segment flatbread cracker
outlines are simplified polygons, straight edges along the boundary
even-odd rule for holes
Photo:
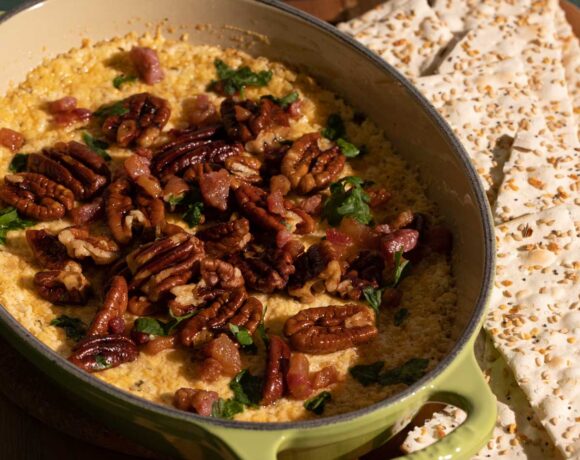
[[[580,457],[580,206],[568,205],[553,208],[496,226],[496,236],[498,247],[496,276],[490,311],[484,325],[499,350],[506,359],[518,382],[544,426],[563,455],[569,458]]]
[[[496,351],[487,335],[483,332],[478,338],[476,348],[476,356],[493,392],[497,398],[498,418],[490,441],[471,460],[486,460],[493,459],[512,460],[531,459],[554,460],[562,458],[535,414],[524,394],[517,384],[510,369],[502,356]],[[428,446],[450,433],[466,419],[466,412],[452,406],[446,406],[442,411],[437,413],[425,424],[411,431],[401,447],[404,452],[414,452]]]
[[[521,136],[516,136],[509,158],[503,169],[503,181],[497,196],[494,213],[496,223],[502,223],[524,215],[542,211],[557,205],[572,203],[580,204],[580,157],[574,149],[562,147],[550,139],[534,136],[532,146],[530,140]]]
[[[419,76],[432,67],[441,54],[443,49],[453,37],[452,33],[429,6],[426,0],[394,0],[376,8],[362,18],[338,25],[339,30],[350,34],[359,41],[407,76]]]
[[[508,158],[513,138],[517,132],[548,136],[548,130],[537,97],[529,88],[529,84],[522,61],[518,59],[507,59],[489,65],[442,75],[436,75],[414,79],[415,84],[445,118],[467,150],[474,165],[482,180],[491,204],[495,199],[495,195],[502,180],[503,165]]]

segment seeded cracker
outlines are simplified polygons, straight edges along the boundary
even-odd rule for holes
[[[483,460],[500,458],[504,460],[529,459],[560,459],[561,455],[554,447],[547,433],[534,413],[524,394],[517,384],[510,369],[505,361],[494,348],[487,335],[481,335],[476,346],[476,354],[480,365],[487,378],[491,388],[497,398],[498,419],[490,440],[471,460]],[[465,412],[452,406],[446,406],[443,411],[436,413],[431,420],[410,432],[402,446],[404,452],[414,452],[429,445],[449,433],[465,419]]]
[[[348,33],[407,76],[418,76],[422,74],[434,64],[443,49],[454,36],[451,32],[428,5],[426,0],[393,0],[371,11],[370,15],[342,24],[337,27],[344,32]]]
[[[580,206],[570,205],[555,207],[536,214],[516,219],[496,227],[498,255],[495,285],[485,326],[499,350],[504,355],[518,382],[555,444],[566,457],[577,457],[580,453],[580,279]]]
[[[505,222],[524,215],[541,211],[557,205],[571,203],[580,204],[580,158],[574,149],[560,147],[554,142],[542,137],[533,138],[532,145],[528,145],[532,140],[517,136],[512,146],[509,159],[504,166],[504,180],[499,190],[494,212],[496,223]]]
[[[547,135],[548,131],[536,95],[529,90],[527,78],[522,61],[518,59],[508,59],[485,66],[458,71],[445,75],[435,75],[416,79],[415,84],[438,110],[452,127],[468,152],[488,194],[490,202],[494,201],[496,191],[501,182],[503,165],[508,157],[512,139],[516,132],[526,132]]]

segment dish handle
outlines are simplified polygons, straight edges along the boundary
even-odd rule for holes
[[[473,348],[463,358],[455,361],[454,366],[437,386],[429,398],[430,401],[447,403],[463,409],[467,414],[466,420],[452,432],[437,442],[419,451],[397,458],[401,460],[466,460],[478,452],[490,437],[496,422],[497,412],[496,400],[479,367],[474,355]]]

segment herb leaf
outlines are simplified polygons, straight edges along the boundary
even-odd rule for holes
[[[166,336],[166,328],[167,324],[162,323],[158,320],[154,318],[148,317],[140,317],[135,321],[134,326],[134,330],[146,334],[157,336]]]
[[[244,405],[238,401],[234,399],[230,399],[226,400],[220,398],[213,403],[212,407],[211,416],[217,418],[228,419],[232,419],[234,415],[235,415],[244,411]]]
[[[386,371],[380,375],[378,383],[384,386],[402,383],[407,385],[411,385],[425,375],[425,371],[428,365],[429,359],[413,358],[398,367]]]
[[[238,342],[243,346],[248,346],[253,344],[253,339],[250,333],[247,328],[230,323],[229,322],[228,326],[230,330],[235,337]]]
[[[350,368],[349,371],[352,377],[362,384],[362,385],[367,386],[378,382],[380,372],[384,366],[384,361],[378,361],[368,365],[357,365]]]
[[[266,71],[254,72],[247,66],[243,66],[237,69],[230,68],[226,63],[217,58],[214,62],[219,80],[223,87],[224,92],[230,96],[243,90],[247,86],[262,87],[268,85],[273,75],[271,71]],[[214,89],[218,82],[214,81],[210,83],[210,89]]]
[[[262,393],[263,380],[262,377],[251,375],[246,368],[236,375],[231,381],[229,385],[234,394],[234,399],[246,406],[254,408],[258,406],[261,399]]]
[[[25,170],[27,166],[28,156],[28,154],[18,153],[13,156],[13,157],[9,165],[9,170],[12,172],[21,172]]]
[[[104,105],[98,108],[93,114],[95,116],[102,119],[106,118],[110,116],[121,116],[125,115],[129,112],[128,108],[124,107],[121,101],[117,101],[119,102]]]
[[[277,98],[271,95],[265,96],[264,97],[271,99],[273,102],[285,109],[286,108],[291,104],[295,102],[299,99],[299,95],[298,92],[294,91],[281,98]]]
[[[107,358],[104,356],[99,354],[95,356],[95,361],[98,366],[98,370],[103,370],[108,368],[112,365],[111,364]]]
[[[83,142],[94,152],[100,156],[107,161],[111,160],[110,156],[106,150],[109,146],[106,142],[96,139],[87,132],[84,132],[82,135]]]
[[[81,339],[85,335],[86,331],[86,325],[78,318],[70,317],[66,315],[61,315],[53,319],[50,323],[50,325],[61,328],[65,331],[67,338],[77,341]]]
[[[325,201],[322,214],[328,221],[331,226],[335,226],[339,225],[343,217],[350,217],[364,224],[370,223],[372,219],[371,211],[369,206],[370,198],[363,188],[364,183],[362,179],[356,176],[348,176],[330,185],[331,196]]]
[[[198,311],[196,310],[181,316],[174,316],[171,310],[169,310],[170,316],[173,318],[169,322],[163,325],[164,330],[166,335],[171,335],[171,334],[179,324],[186,320],[191,318],[196,315],[197,315]]]
[[[137,77],[135,76],[121,74],[115,77],[112,82],[113,86],[117,89],[121,89],[122,85],[127,83],[131,83],[137,80]]]
[[[327,120],[326,127],[322,131],[322,135],[326,138],[335,141],[340,138],[344,138],[346,134],[346,130],[341,116],[337,113],[332,113]]]
[[[394,325],[398,327],[402,325],[404,321],[409,315],[409,310],[405,308],[400,308],[402,309],[397,310],[394,316]]]
[[[347,141],[342,138],[339,138],[336,142],[342,153],[345,157],[349,158],[353,158],[359,155],[360,151],[360,149],[353,144]]]
[[[331,393],[327,391],[324,391],[319,394],[307,400],[304,404],[304,408],[320,416],[324,411],[326,403],[332,399]]]
[[[403,258],[403,251],[397,251],[394,256],[394,265],[395,265],[393,278],[392,287],[396,287],[399,283],[403,277],[405,270],[409,263],[409,261]]]
[[[382,297],[383,289],[376,289],[371,286],[366,286],[368,287],[363,288],[363,294],[366,300],[371,307],[375,311],[378,316],[380,310],[380,306],[382,301]]]
[[[5,241],[8,231],[13,230],[21,229],[35,225],[35,223],[31,221],[23,219],[19,216],[16,209],[12,207],[8,207],[0,210],[0,245],[5,244]]]
[[[195,202],[189,204],[187,209],[182,215],[182,217],[187,224],[191,228],[197,226],[201,221],[204,206],[202,202]]]

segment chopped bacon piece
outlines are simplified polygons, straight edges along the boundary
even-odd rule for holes
[[[184,388],[180,388],[175,394],[173,403],[175,407],[181,410],[192,412],[205,416],[210,416],[212,411],[213,403],[219,399],[219,396],[217,392],[198,389]]]
[[[313,373],[310,378],[313,389],[318,389],[327,387],[339,381],[340,377],[335,367],[331,366],[326,366],[317,372]]]
[[[47,109],[49,113],[54,114],[71,111],[77,107],[77,98],[70,96],[66,96],[62,98],[54,101],[48,102]]]
[[[401,229],[385,235],[381,239],[381,249],[383,256],[387,262],[391,263],[393,262],[395,253],[400,252],[406,253],[415,248],[417,244],[419,236],[419,232],[412,229]]]
[[[230,180],[228,172],[224,169],[220,169],[219,171],[201,175],[199,179],[199,184],[202,196],[206,204],[222,211],[227,210],[228,204],[228,199],[230,187]]]
[[[55,113],[53,116],[53,121],[56,125],[61,126],[67,126],[71,125],[75,123],[87,121],[91,115],[91,111],[87,109],[81,108],[76,108],[70,111],[68,111]]]
[[[284,204],[283,194],[279,191],[271,192],[266,199],[266,203],[269,211],[274,214],[284,215],[286,210]]]
[[[302,200],[299,205],[301,209],[308,213],[312,215],[319,215],[322,210],[322,195],[316,194]]]
[[[219,115],[215,107],[211,102],[207,94],[198,94],[193,100],[188,119],[191,124],[198,127],[204,125],[217,123],[219,120]]]
[[[286,375],[286,380],[289,393],[293,398],[301,400],[308,398],[311,394],[313,390],[312,385],[310,381],[309,364],[308,360],[304,354],[300,353],[293,353],[290,358],[288,371]]]
[[[202,379],[209,382],[214,381],[219,377],[223,375],[232,377],[241,371],[242,364],[239,350],[235,343],[225,334],[221,335],[207,343],[203,348],[203,352],[206,357],[202,364],[201,371],[201,375]]]
[[[0,128],[0,146],[3,146],[14,152],[20,149],[24,144],[25,140],[23,135],[13,130],[6,128]]]
[[[158,83],[164,79],[164,72],[162,68],[156,51],[147,47],[135,47],[130,50],[130,57],[137,70],[140,77],[144,82],[150,85]]]

